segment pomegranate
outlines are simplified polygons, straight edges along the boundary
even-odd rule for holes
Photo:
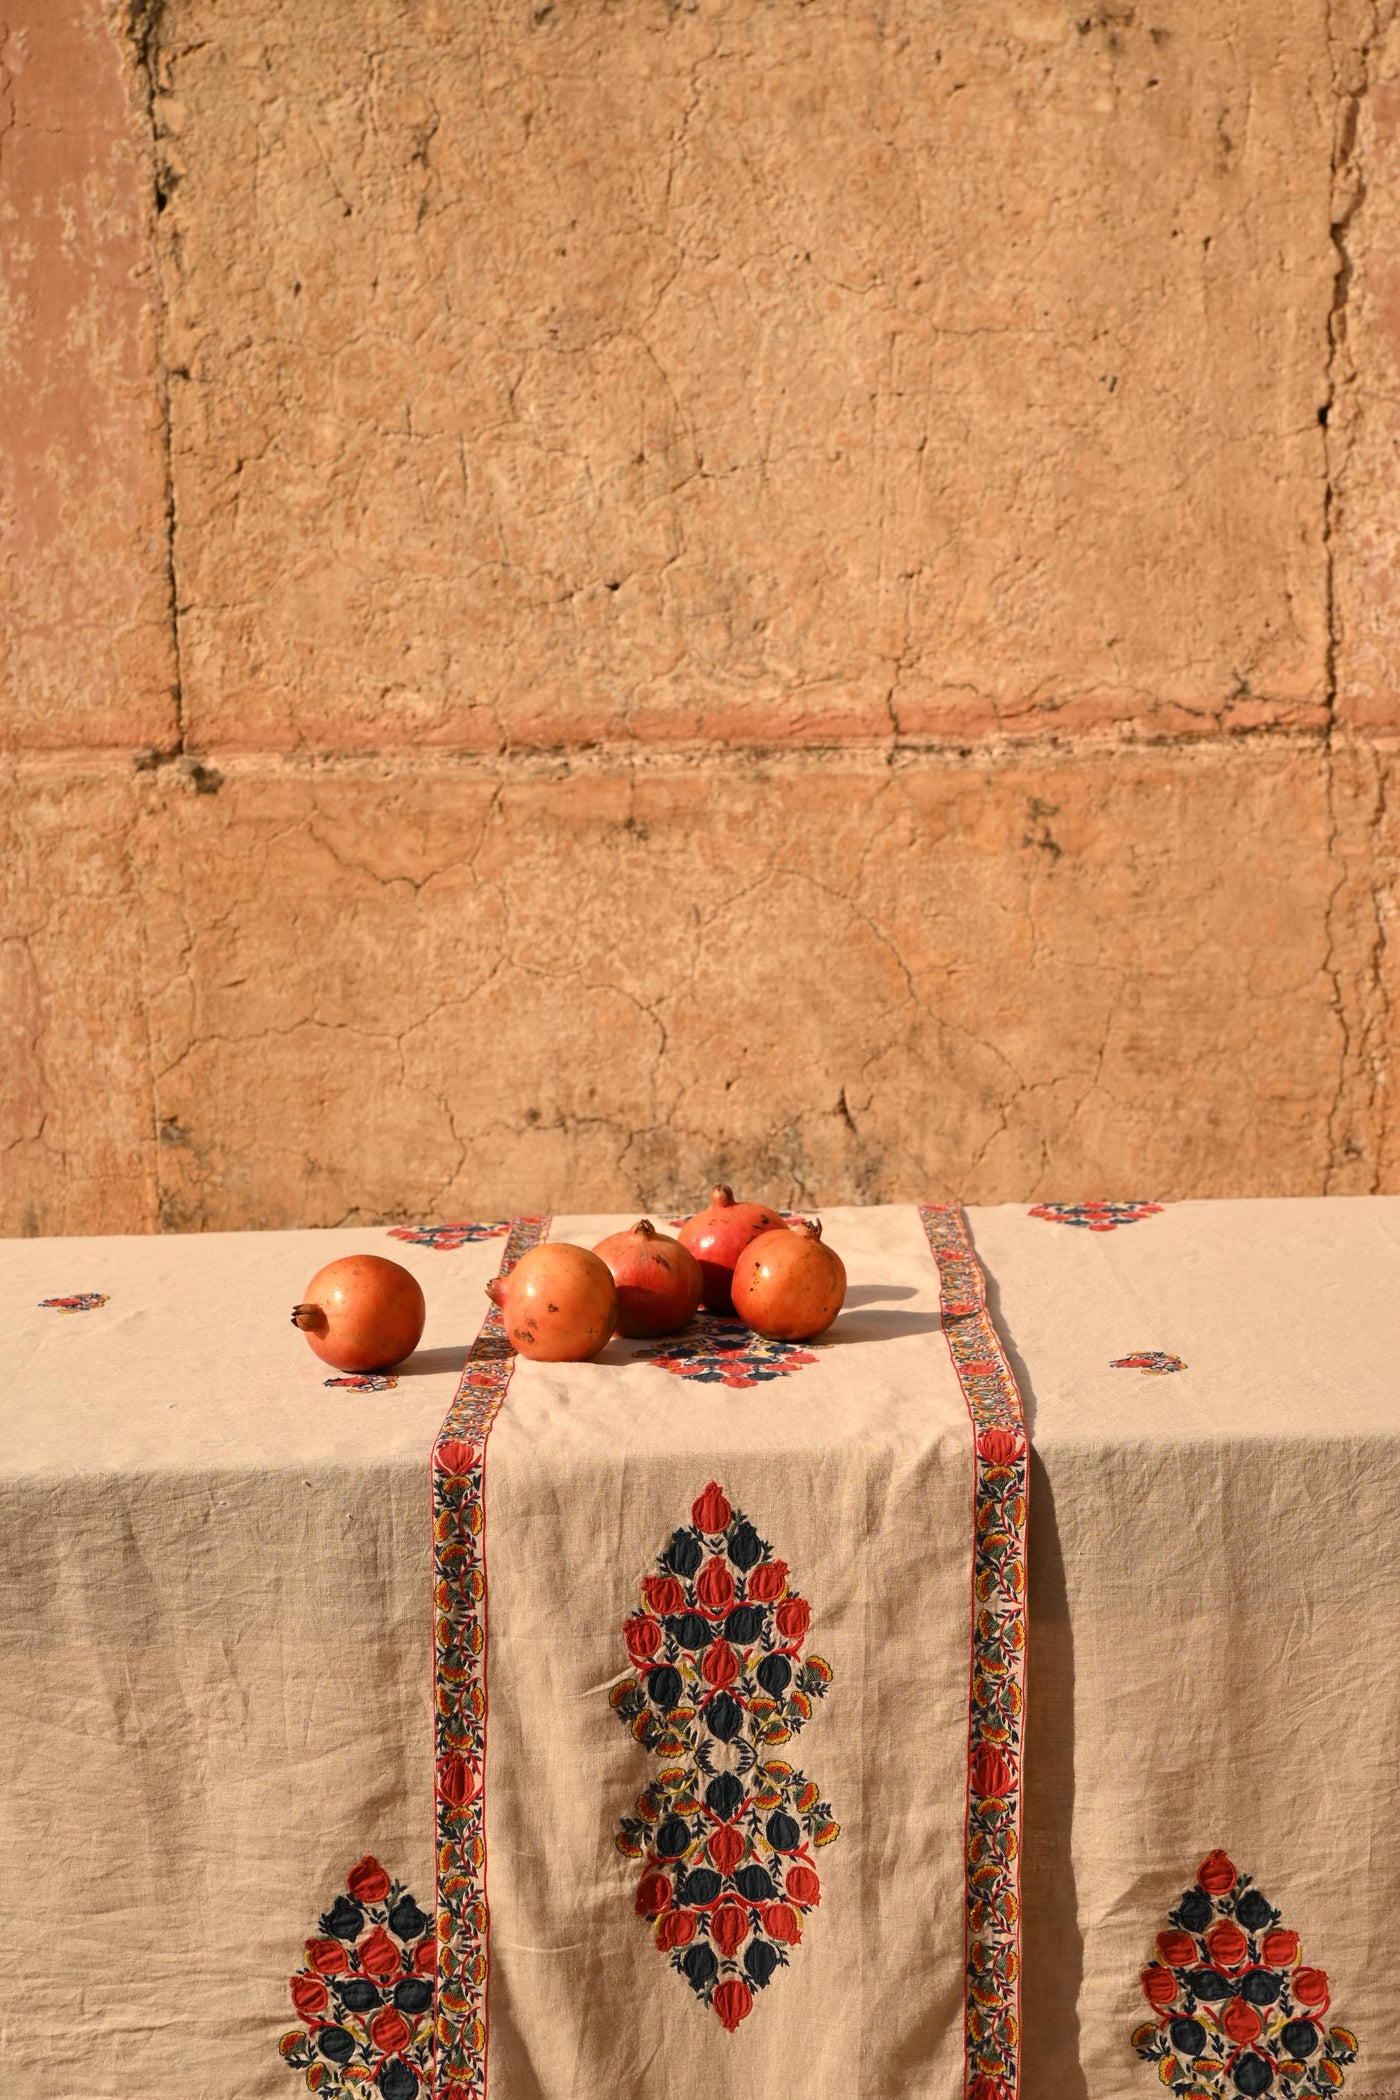
[[[610,1267],[595,1253],[570,1243],[546,1242],[526,1252],[508,1275],[495,1277],[485,1286],[489,1297],[501,1309],[508,1339],[519,1355],[538,1361],[582,1361],[597,1354],[610,1339],[617,1325],[618,1299]]]
[[[403,1266],[376,1254],[355,1254],[336,1259],[316,1272],[290,1316],[318,1357],[341,1371],[359,1373],[383,1370],[409,1356],[421,1337],[425,1319],[425,1298],[417,1279]]]
[[[680,1243],[695,1257],[701,1269],[703,1303],[714,1312],[733,1312],[732,1277],[739,1254],[757,1235],[787,1229],[774,1211],[760,1204],[737,1202],[729,1185],[714,1186],[709,1207],[693,1215],[679,1230]]]
[[[606,1237],[594,1249],[611,1271],[617,1288],[619,1333],[630,1338],[657,1337],[676,1333],[689,1321],[700,1303],[702,1288],[701,1270],[693,1255],[678,1240],[659,1233],[649,1220],[642,1219],[629,1230]]]
[[[762,1233],[742,1250],[733,1273],[734,1308],[756,1332],[770,1339],[801,1341],[817,1337],[831,1325],[844,1302],[847,1274],[838,1254],[822,1241],[819,1221],[799,1221],[790,1228]]]

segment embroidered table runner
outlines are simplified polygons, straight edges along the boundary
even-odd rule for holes
[[[493,1314],[436,1448],[439,2100],[522,2100],[539,2093],[671,2094],[804,2090],[825,2095],[961,2092],[969,2050],[975,2091],[1014,2091],[1017,2054],[1017,1790],[1020,1759],[1025,1455],[1015,1391],[981,1303],[980,1276],[956,1210],[826,1212],[822,1219],[850,1274],[848,1309],[828,1339],[802,1347],[756,1343],[737,1322],[704,1321],[698,1337],[643,1346],[616,1342],[597,1363],[551,1367],[512,1359]],[[591,1245],[620,1220],[566,1216],[552,1234]],[[529,1220],[513,1229],[507,1262],[547,1231]]]

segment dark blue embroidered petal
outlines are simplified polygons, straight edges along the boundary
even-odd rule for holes
[[[1249,1972],[1239,1983],[1239,1994],[1248,2003],[1257,2007],[1272,2004],[1279,1996],[1283,1979],[1278,1973],[1263,1968]]]
[[[1271,2063],[1253,2052],[1240,2057],[1236,2062],[1233,2073],[1233,2081],[1237,2090],[1249,2100],[1257,2100],[1257,2096],[1263,2095],[1273,2083],[1274,2072]]]
[[[729,1820],[741,1805],[745,1797],[742,1784],[733,1773],[722,1773],[709,1782],[705,1795],[706,1804],[713,1813],[725,1821]]]
[[[670,1665],[661,1665],[651,1670],[647,1675],[646,1686],[649,1698],[663,1711],[668,1712],[680,1703],[683,1690],[683,1682],[679,1671]]]
[[[357,1939],[363,1927],[364,1917],[362,1910],[348,1895],[342,1895],[322,1918],[321,1922],[324,1932],[347,1942]]]
[[[770,1902],[776,1893],[772,1877],[764,1867],[752,1863],[740,1868],[734,1876],[735,1885],[742,1896],[749,1902]]]
[[[767,1839],[776,1851],[795,1851],[801,1843],[801,1832],[797,1820],[778,1809],[769,1816],[766,1828]]]
[[[1285,2024],[1279,2037],[1282,2047],[1291,2057],[1305,2059],[1315,2052],[1319,2044],[1320,2036],[1317,2027],[1309,2020],[1294,2020]]]
[[[759,1988],[766,1987],[779,1963],[777,1952],[767,1940],[756,1939],[750,1945],[744,1957],[744,1967],[752,1982]]]
[[[376,2082],[383,2100],[414,2100],[419,2090],[418,2074],[410,2064],[401,2058],[391,2058],[382,2065],[377,2075]]]
[[[742,1605],[731,1610],[727,1616],[724,1626],[725,1637],[736,1645],[745,1646],[757,1639],[763,1630],[766,1615],[762,1605]]]
[[[1231,1986],[1228,1980],[1219,1972],[1209,1967],[1187,1973],[1185,1981],[1196,1997],[1207,2003],[1217,2002],[1230,1994]]]
[[[656,1833],[655,1844],[658,1854],[663,1858],[676,1858],[682,1856],[690,1846],[692,1834],[686,1822],[678,1817],[670,1816],[661,1823]]]
[[[354,2053],[356,2044],[354,2035],[344,2027],[333,2025],[318,2030],[314,2037],[317,2048],[328,2061],[338,2064],[346,2064]]]
[[[388,1912],[388,1922],[391,1929],[402,1941],[409,1942],[418,1939],[428,1930],[431,1920],[418,1906],[411,1895],[405,1893]]]
[[[708,1868],[697,1868],[684,1877],[678,1884],[676,1892],[676,1903],[691,1906],[704,1906],[714,1901],[719,1895],[722,1885],[721,1875]]]
[[[1273,1922],[1273,1908],[1257,1889],[1249,1889],[1239,1899],[1235,1907],[1236,1919],[1245,1930],[1251,1932],[1261,1931]]]
[[[682,1528],[677,1530],[664,1558],[667,1565],[678,1575],[684,1578],[694,1575],[700,1567],[704,1556],[701,1542],[691,1530]]]
[[[375,1984],[364,1978],[351,1978],[337,1984],[337,1996],[346,2011],[360,2015],[381,2005],[381,1995]]]
[[[712,1981],[718,1970],[718,1963],[715,1955],[709,1946],[703,1943],[697,1943],[689,1948],[681,1960],[680,1967],[695,1990],[700,1993]]]
[[[418,1977],[404,1978],[395,1988],[392,2000],[398,2009],[408,2015],[416,2015],[428,2009],[433,1999],[433,1988],[425,1979]]]
[[[1185,2056],[1194,2058],[1204,2049],[1207,2037],[1205,2026],[1193,2018],[1185,2017],[1172,2020],[1170,2027],[1170,2036],[1173,2048]]]
[[[665,1622],[668,1631],[682,1648],[693,1650],[707,1645],[711,1638],[711,1628],[705,1619],[695,1612],[668,1616]]]
[[[743,1720],[742,1711],[735,1700],[726,1692],[720,1691],[710,1700],[705,1711],[706,1724],[711,1734],[724,1743],[731,1741],[739,1734]]]
[[[735,1525],[730,1534],[727,1547],[728,1556],[740,1570],[748,1570],[762,1558],[763,1550],[762,1543],[753,1525],[746,1520]]]
[[[773,1655],[764,1658],[757,1667],[757,1678],[764,1691],[774,1698],[780,1698],[791,1680],[792,1670],[790,1660],[784,1655]]]
[[[1185,1893],[1179,1906],[1177,1914],[1182,1928],[1192,1932],[1202,1931],[1210,1922],[1213,1915],[1213,1907],[1209,1897],[1197,1887]]]

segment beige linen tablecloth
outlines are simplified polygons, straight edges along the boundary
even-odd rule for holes
[[[929,1212],[943,1280],[917,1209],[823,1214],[852,1274],[851,1301],[825,1349],[764,1351],[721,1327],[582,1367],[512,1366],[488,1330],[462,1373],[504,1237],[416,1245],[375,1232],[9,1243],[0,1250],[6,1440],[0,1450],[0,2063],[6,2092],[42,2100],[218,2100],[283,2093],[697,2100],[733,2094],[1065,2100],[1151,2093],[1400,2096],[1400,1994],[1387,1941],[1400,1878],[1395,1737],[1400,1578],[1395,1201],[1368,1200],[969,1213],[1032,1432],[1029,1686],[1023,1745],[1019,1688],[1025,1471],[1012,1392],[957,1248],[957,1212]],[[285,1319],[312,1270],[334,1253],[368,1246],[406,1261],[429,1297],[424,1350],[387,1388],[332,1386]],[[549,1230],[588,1242],[625,1220],[558,1217]]]

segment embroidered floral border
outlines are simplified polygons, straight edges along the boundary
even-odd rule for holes
[[[484,1797],[487,1622],[484,1477],[486,1441],[506,1394],[515,1362],[499,1311],[492,1305],[468,1357],[454,1401],[436,1441],[433,1456],[433,1506],[435,1641],[437,1991],[435,2011],[434,2100],[482,2100],[486,2087],[486,1998],[488,1958]],[[512,1221],[499,1270],[503,1275],[548,1233],[549,1218],[529,1215]]]
[[[944,1332],[974,1428],[974,1518],[965,1872],[965,2100],[1015,2100],[1020,2091],[1020,1887],[1021,1769],[1026,1641],[1027,1442],[1019,1392],[987,1309],[984,1279],[960,1207],[928,1204],[919,1210],[939,1272]]]

